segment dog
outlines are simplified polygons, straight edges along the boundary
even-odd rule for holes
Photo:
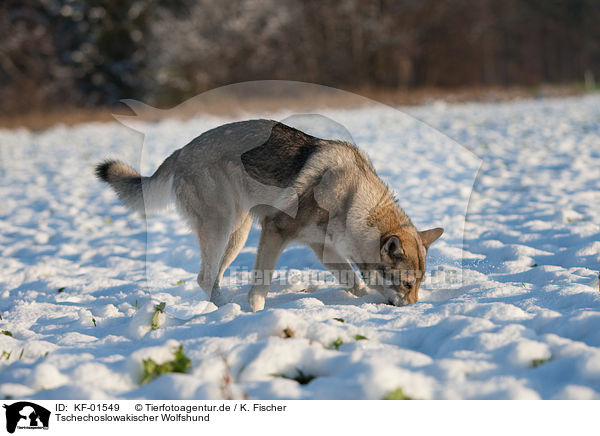
[[[244,246],[254,220],[258,220],[262,227],[248,299],[253,312],[263,309],[274,269],[284,248],[294,240],[312,249],[321,263],[346,285],[352,294],[363,297],[371,287],[381,293],[388,304],[400,306],[416,302],[426,266],[426,255],[430,245],[442,235],[443,228],[418,231],[401,208],[390,189],[378,176],[368,157],[354,145],[343,141],[320,139],[274,120],[249,120],[222,125],[204,133],[170,155],[150,177],[143,177],[129,165],[115,160],[108,160],[96,165],[96,176],[111,186],[123,203],[131,209],[143,213],[158,211],[174,201],[177,209],[197,235],[202,255],[202,263],[197,282],[213,302],[221,304],[220,283],[225,271]]]

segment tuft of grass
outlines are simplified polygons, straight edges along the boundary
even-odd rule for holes
[[[283,331],[284,337],[287,338],[294,338],[295,334],[294,334],[293,330],[290,329],[292,328],[286,327]]]
[[[160,303],[161,304],[155,305],[155,311],[151,319],[151,330],[155,330],[159,328],[159,315],[160,313],[164,313],[164,310],[166,305],[165,301]]]
[[[179,280],[174,284],[177,286],[179,286],[184,284],[187,282],[184,280]]]
[[[534,268],[540,266],[536,263],[533,264],[529,267]]]
[[[111,217],[107,217],[106,219],[105,217],[104,223],[108,225],[112,223],[113,221]]]
[[[92,321],[94,325],[94,327],[97,327],[97,325],[96,321],[94,317],[92,317]]]
[[[299,293],[305,293],[308,291],[306,289],[302,289],[297,291]]]
[[[334,341],[326,348],[331,349],[339,350],[340,346],[344,344],[343,340],[339,337]]]
[[[346,321],[342,318],[333,318],[333,320],[335,320],[339,322],[343,323]]]
[[[166,373],[186,373],[191,367],[191,360],[184,354],[183,347],[180,345],[174,352],[174,359],[158,365],[153,359],[146,359],[142,361],[142,374],[140,380],[140,384],[142,385]]]
[[[21,360],[23,356],[24,352],[24,348],[22,348],[22,349],[19,356],[19,360]]]
[[[316,376],[305,374],[303,371],[298,368],[296,368],[297,375],[293,376],[288,376],[284,374],[272,374],[272,376],[296,381],[297,382],[302,385],[305,385],[309,383],[316,378]]]
[[[2,330],[1,333],[2,334],[8,336],[13,337],[13,335],[10,331],[6,330]]]
[[[531,362],[530,367],[535,368],[546,363],[551,359],[549,358],[542,358],[538,359],[533,359]]]
[[[600,271],[598,274],[598,281],[599,293],[600,291]],[[1,316],[0,318],[1,320]]]
[[[354,339],[357,341],[363,340],[367,340],[369,339],[365,336],[358,334],[356,335],[355,335]]]
[[[386,400],[413,400],[415,399],[409,396],[408,396],[403,392],[402,388],[398,388],[388,394],[384,397],[381,399]]]
[[[10,359],[12,352],[8,352],[3,350],[1,354],[0,355],[0,360],[3,359],[7,360],[8,361]]]
[[[62,287],[58,289],[57,292],[58,293],[62,293],[66,288],[64,287]]]

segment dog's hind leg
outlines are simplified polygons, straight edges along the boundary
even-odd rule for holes
[[[237,256],[245,244],[252,225],[253,219],[251,215],[247,215],[238,221],[238,226],[230,236],[218,273],[217,284],[219,286],[225,271]]]
[[[198,283],[208,296],[211,302],[216,304],[220,303],[219,280],[219,271],[224,256],[231,231],[230,227],[221,222],[204,222],[196,228],[201,251],[202,261],[201,270],[198,276]]]

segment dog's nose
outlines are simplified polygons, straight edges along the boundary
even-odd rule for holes
[[[399,298],[395,299],[393,298],[389,298],[386,304],[398,307],[400,307],[404,306],[408,304],[406,300]]]

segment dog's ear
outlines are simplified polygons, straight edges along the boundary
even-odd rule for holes
[[[398,237],[394,235],[392,235],[385,240],[382,246],[381,251],[381,256],[388,256],[391,258],[395,258],[400,257],[403,253],[401,243]]]
[[[443,228],[435,228],[424,231],[418,232],[422,242],[427,250],[433,242],[434,242],[443,234],[444,230]]]

